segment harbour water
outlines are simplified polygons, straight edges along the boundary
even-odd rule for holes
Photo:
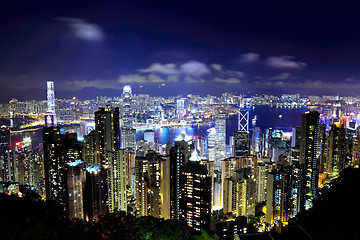
[[[301,118],[301,114],[307,111],[307,107],[299,108],[281,108],[265,106],[256,106],[253,108],[249,108],[249,124],[250,132],[254,127],[258,127],[262,130],[269,128],[281,129],[285,131],[291,131],[291,128],[300,125]],[[189,135],[194,136],[205,137],[209,128],[213,127],[212,125],[204,124],[184,127],[166,127],[154,129],[155,142],[162,144],[166,144],[169,140],[171,142],[184,131]],[[31,137],[32,141],[32,146],[35,147],[42,143],[42,129],[40,128],[30,132],[17,133],[12,134],[12,144],[21,141],[25,137]],[[237,129],[238,119],[238,115],[233,115],[227,118],[226,127],[226,140],[228,145],[229,137],[233,135],[233,131]],[[136,135],[137,141],[138,141],[144,138],[144,130],[137,130]],[[257,118],[256,123],[251,120]],[[61,133],[64,133],[66,129],[62,129]],[[78,132],[76,129],[71,132]]]
[[[280,129],[286,131],[291,131],[291,128],[300,125],[301,119],[301,115],[307,111],[307,107],[299,108],[281,108],[265,106],[256,106],[253,108],[249,108],[249,124],[250,132],[254,127],[258,127],[262,130],[270,128]],[[161,144],[165,144],[169,141],[171,142],[184,131],[189,135],[202,137],[207,135],[207,129],[214,127],[210,125],[192,125],[194,126],[180,127],[162,128],[154,129],[155,141]],[[226,140],[228,145],[229,137],[233,135],[233,131],[237,130],[238,124],[238,115],[233,115],[227,118],[226,127]],[[144,130],[137,130],[137,141],[143,139]],[[255,118],[256,115],[256,123],[251,120]]]

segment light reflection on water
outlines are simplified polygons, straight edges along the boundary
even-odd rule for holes
[[[250,127],[250,131],[253,127],[252,124],[252,120],[256,114],[257,116],[256,126],[261,128],[263,130],[270,127],[283,129],[291,132],[291,128],[300,125],[301,119],[301,114],[307,111],[307,108],[280,108],[264,106],[257,106],[253,109],[250,109],[249,117]],[[174,139],[184,131],[189,135],[204,137],[207,133],[207,129],[208,129],[214,126],[206,124],[202,125],[196,124],[192,126],[182,127],[167,127],[154,129],[155,141],[161,144],[165,144],[169,141],[173,144]],[[19,141],[20,142],[25,137],[31,137],[33,147],[35,147],[42,143],[42,131],[40,128],[39,130],[16,134],[12,134],[11,142],[14,144]],[[226,136],[227,145],[229,140],[229,136],[233,135],[233,131],[237,129],[237,115],[232,115],[227,119]],[[137,140],[143,140],[144,130],[136,130],[136,136]],[[77,129],[71,131],[76,132],[79,130]],[[281,119],[278,115],[282,115]]]

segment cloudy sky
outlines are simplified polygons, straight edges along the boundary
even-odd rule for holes
[[[128,1],[124,4],[119,1],[98,1],[94,3],[85,2],[49,1],[42,3],[31,1],[3,3],[0,12],[0,102],[7,102],[10,98],[29,99],[45,99],[46,80],[55,80],[56,96],[62,98],[75,96],[84,99],[102,95],[118,96],[124,84],[129,84],[135,93],[145,93],[160,96],[194,93],[203,95],[210,94],[220,94],[225,91],[249,94],[261,93],[274,94],[289,93],[359,95],[360,83],[360,3],[343,3],[330,1],[323,4],[310,1]]]

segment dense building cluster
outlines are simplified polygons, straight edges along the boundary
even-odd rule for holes
[[[45,199],[52,199],[60,202],[67,211],[69,219],[77,218],[88,221],[97,220],[102,214],[123,211],[136,216],[149,216],[186,222],[194,230],[207,229],[216,232],[222,237],[232,237],[236,234],[246,233],[246,218],[256,214],[256,207],[262,205],[266,214],[257,225],[257,231],[264,231],[277,224],[285,224],[300,212],[312,207],[314,199],[319,198],[319,190],[348,166],[358,166],[360,141],[357,116],[349,111],[359,102],[354,98],[341,99],[310,97],[302,100],[299,95],[284,95],[276,100],[273,96],[247,98],[226,93],[219,99],[208,96],[204,98],[192,95],[187,98],[151,98],[146,95],[133,95],[130,86],[125,86],[121,98],[108,99],[103,98],[85,103],[74,99],[70,101],[56,100],[54,96],[54,85],[50,81],[46,104],[39,104],[39,111],[29,107],[31,103],[23,105],[13,99],[7,106],[10,110],[10,119],[17,114],[31,115],[37,111],[45,113],[45,126],[42,130],[43,143],[36,147],[31,147],[31,140],[27,139],[11,145],[11,129],[5,125],[0,128],[0,191],[11,194],[20,194],[19,185],[25,185],[36,191]],[[310,111],[301,115],[301,125],[289,132],[272,128],[266,129],[250,128],[247,106],[251,103],[264,105],[263,101],[296,105],[309,101],[318,103],[317,111]],[[206,136],[189,136],[184,132],[173,141],[163,145],[155,142],[154,130],[149,129],[144,132],[144,138],[136,142],[136,128],[158,124],[192,122],[199,118],[212,120],[214,127],[209,127]],[[238,114],[238,129],[234,129],[228,146],[226,143],[226,117],[234,113]],[[80,132],[63,131],[59,123],[69,123],[74,121],[80,121]]]

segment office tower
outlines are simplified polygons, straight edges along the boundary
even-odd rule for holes
[[[300,149],[300,161],[302,180],[300,188],[301,192],[300,194],[301,206],[301,211],[304,208],[308,209],[311,205],[312,199],[316,197],[318,193],[318,157],[317,150],[319,126],[319,113],[315,111],[311,111],[305,114],[302,114],[301,119],[301,126]]]
[[[248,132],[249,130],[249,112],[245,109],[243,101],[243,98],[242,98],[239,105],[238,123],[238,130],[240,131],[244,131]]]
[[[85,191],[83,201],[84,205],[84,219],[87,221],[95,219],[101,215],[105,215],[108,211],[107,205],[108,191],[108,183],[107,178],[109,169],[106,169],[102,166],[98,164],[92,164],[86,168],[86,180]]]
[[[200,158],[196,150],[194,150],[189,160],[185,165],[181,166],[179,182],[180,188],[179,210],[180,214],[180,220],[185,221],[190,227],[199,232],[201,228],[208,229],[210,224],[211,210],[211,178],[209,174],[206,166],[202,163]]]
[[[120,137],[119,114],[119,108],[110,106],[109,105],[104,108],[100,108],[99,110],[95,112],[95,162],[104,166],[109,166],[110,159],[105,156],[110,156],[112,152],[120,149]]]
[[[55,109],[55,105],[54,86],[54,82],[52,81],[47,81],[47,110],[45,114],[45,126],[48,127],[56,127],[57,125],[57,121]]]
[[[68,217],[70,220],[75,218],[76,219],[84,219],[84,198],[86,182],[86,177],[85,162],[78,160],[72,161],[74,162],[65,163],[67,195],[67,203]]]
[[[180,193],[181,191],[179,183],[180,179],[180,170],[181,166],[186,165],[190,157],[191,151],[194,147],[193,146],[192,138],[188,136],[184,131],[180,136],[176,138],[173,146],[170,151],[170,218],[172,219],[179,220],[181,212],[180,211],[179,200],[180,202]]]
[[[129,129],[133,128],[132,109],[132,91],[130,86],[129,85],[125,85],[123,89],[123,116],[122,118],[123,122],[122,127]]]
[[[139,216],[151,216],[159,218],[161,215],[161,208],[162,210],[161,201],[161,177],[160,179],[161,171],[161,166],[162,156],[157,154],[155,151],[151,151],[144,157],[136,157],[135,161],[136,183],[136,194],[137,208]]]
[[[66,191],[65,187],[64,164],[80,159],[81,155],[82,148],[80,142],[77,141],[77,135],[68,133],[64,134],[60,134],[60,127],[44,127],[43,132],[44,163],[45,185],[46,199],[53,199],[64,203],[67,199],[65,195]]]
[[[216,133],[215,131],[216,136],[215,141],[215,161],[214,167],[215,165],[215,171],[221,171],[221,161],[226,158],[226,154],[225,156],[226,150],[226,114],[222,113],[219,113],[215,115],[215,127]]]
[[[150,143],[155,143],[154,130],[145,130],[144,133],[144,140]]]
[[[185,100],[183,99],[177,99],[176,102],[176,112],[177,118],[182,119],[184,117],[185,113]]]
[[[126,85],[123,89],[123,105],[122,112],[123,112],[122,116],[121,137],[121,147],[124,148],[130,148],[134,150],[136,149],[136,131],[133,127],[132,103],[132,91],[130,86]]]
[[[215,161],[215,155],[216,149],[215,151],[216,139],[216,130],[215,128],[211,128],[207,130],[207,135],[208,133],[207,140],[207,155],[209,160],[211,161]]]
[[[231,178],[224,178],[223,191],[223,202],[224,200],[223,207],[224,205],[223,212],[226,213],[231,213],[235,216],[249,216],[255,212],[255,200],[256,196],[254,196],[254,190],[251,182],[253,177],[251,177],[251,168],[243,168],[231,172]]]
[[[123,105],[122,112],[123,112],[122,116],[121,137],[121,147],[124,148],[130,148],[134,150],[136,149],[136,131],[133,127],[132,103],[132,93],[131,89],[129,85],[125,85],[123,89]]]
[[[235,144],[234,149],[235,157],[240,157],[249,156],[250,154],[250,142],[249,133],[245,131],[241,131],[237,130],[239,131],[234,131],[234,139]]]

